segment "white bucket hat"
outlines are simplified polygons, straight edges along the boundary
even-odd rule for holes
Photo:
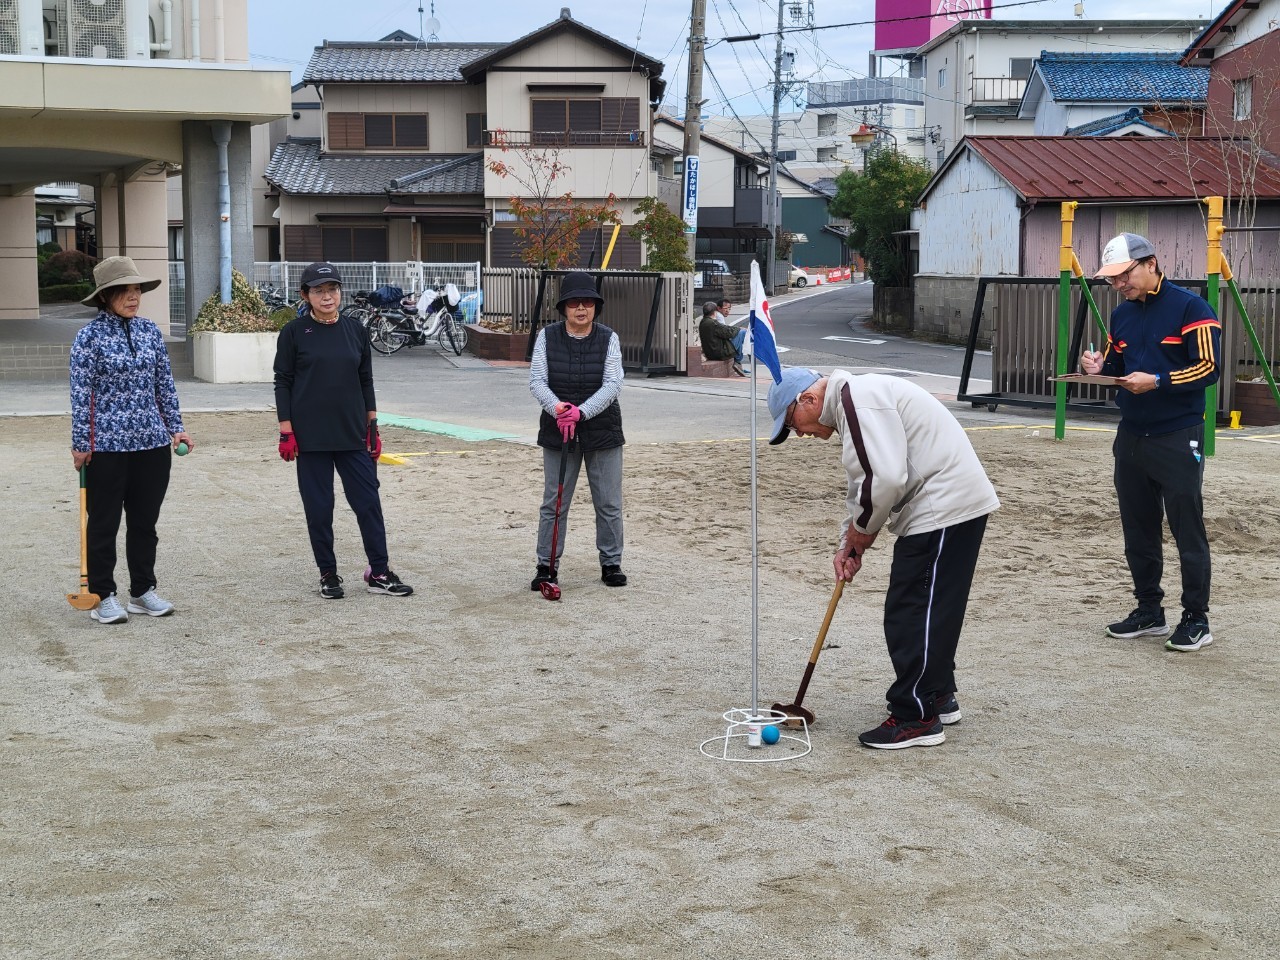
[[[96,289],[80,303],[86,306],[97,306],[96,299],[103,291],[113,287],[122,286],[139,285],[144,293],[154,290],[162,284],[160,280],[147,279],[140,276],[132,259],[125,256],[113,256],[105,259],[95,266],[93,273]]]

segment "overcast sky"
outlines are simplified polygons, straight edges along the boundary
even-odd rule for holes
[[[575,5],[569,0],[435,0],[434,15],[441,41],[510,42],[556,20],[562,5],[568,5],[575,19],[666,64],[667,109],[682,116],[687,73],[687,42],[691,0],[643,0]],[[256,67],[288,69],[298,81],[314,47],[326,40],[376,40],[398,29],[420,36],[420,24],[432,18],[433,2],[424,0],[421,21],[418,0],[250,0],[250,52]],[[703,90],[708,114],[767,114],[773,109],[769,84],[773,72],[775,37],[736,43],[715,42],[718,38],[776,31],[777,0],[706,0],[707,72]],[[795,51],[797,92],[802,98],[804,82],[841,80],[865,77],[874,35],[873,26],[840,26],[786,35],[783,46]],[[1225,0],[1083,0],[1088,19],[1213,18],[1225,7]],[[1017,0],[995,0],[994,19],[1073,19],[1075,0],[1023,0],[1015,6],[997,7]],[[875,0],[813,0],[817,27],[874,20]],[[782,101],[783,112],[800,108],[789,98]]]

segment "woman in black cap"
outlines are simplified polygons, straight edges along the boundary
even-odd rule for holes
[[[569,509],[580,468],[585,461],[596,517],[596,542],[601,568],[601,580],[610,587],[626,586],[627,578],[621,568],[623,546],[622,477],[624,436],[618,395],[623,381],[620,339],[612,329],[596,321],[605,307],[590,274],[572,273],[563,278],[557,308],[564,319],[539,331],[532,358],[529,389],[542,408],[537,443],[543,448],[544,486],[537,543],[537,569],[530,589],[537,591],[543,582],[557,582],[560,555],[563,551]],[[562,454],[567,457],[556,557],[550,556]]]
[[[321,576],[320,595],[330,600],[344,597],[333,546],[334,470],[341,478],[345,495],[359,526],[369,566],[365,579],[368,592],[404,597],[414,592],[388,568],[386,536],[376,466],[381,450],[368,334],[354,318],[340,316],[342,281],[336,266],[321,262],[307,265],[299,282],[304,303],[299,315],[280,331],[274,367],[275,397],[280,428],[279,454],[284,461],[297,463],[297,476],[313,552]]]

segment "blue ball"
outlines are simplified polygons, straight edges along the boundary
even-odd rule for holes
[[[765,725],[761,731],[761,737],[764,743],[771,745],[777,743],[780,738],[780,732],[777,726],[773,725]]]

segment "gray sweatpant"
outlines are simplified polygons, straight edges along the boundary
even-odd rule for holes
[[[569,510],[580,469],[585,458],[588,481],[596,517],[596,543],[601,566],[621,564],[623,544],[622,489],[623,446],[583,453],[579,443],[569,444],[556,552],[558,561],[564,550]],[[544,498],[540,509],[537,548],[537,564],[550,565],[552,535],[555,517],[561,451],[543,448],[544,470]]]

